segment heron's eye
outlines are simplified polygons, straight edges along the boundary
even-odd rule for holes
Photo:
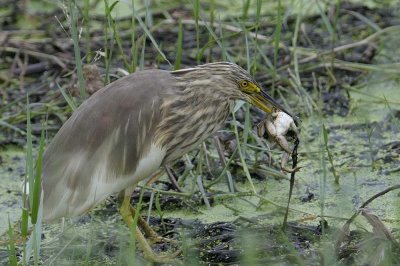
[[[241,82],[240,80],[240,87],[242,88],[246,88],[248,86],[248,82],[246,80],[242,80]]]
[[[239,81],[239,86],[241,91],[247,94],[259,93],[260,92],[260,88],[258,88],[258,86],[252,82],[247,80],[243,80]]]

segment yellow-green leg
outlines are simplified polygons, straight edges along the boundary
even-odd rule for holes
[[[130,196],[125,196],[120,208],[120,212],[124,221],[128,226],[135,234],[136,239],[138,242],[140,247],[144,253],[144,257],[148,260],[154,262],[160,263],[164,263],[181,264],[181,262],[174,258],[180,254],[180,249],[174,253],[166,255],[160,255],[155,253],[138,227],[133,228],[134,226],[134,210],[130,204]],[[147,235],[151,238],[158,239],[158,240],[163,239],[152,229],[151,229],[144,219],[139,216],[138,223],[145,233]]]

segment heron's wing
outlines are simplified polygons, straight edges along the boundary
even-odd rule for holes
[[[79,107],[62,127],[49,145],[44,156],[42,183],[44,194],[44,220],[51,220],[59,217],[79,215],[87,210],[110,194],[121,190],[136,183],[141,179],[145,178],[158,168],[165,154],[160,147],[155,147],[152,142],[155,127],[160,119],[160,111],[159,107],[163,96],[171,91],[172,78],[168,71],[150,70],[135,73],[114,82],[94,94]]]

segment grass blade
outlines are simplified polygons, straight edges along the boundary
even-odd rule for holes
[[[8,233],[9,239],[7,247],[8,251],[9,265],[16,266],[19,264],[17,262],[16,249],[15,243],[16,241],[14,233],[14,230],[11,224],[10,218],[8,216],[8,222],[9,226]]]
[[[197,47],[196,54],[197,64],[200,64],[200,40],[199,23],[199,0],[194,0],[193,5],[193,14],[195,22],[196,40],[196,49]]]
[[[283,9],[282,11],[281,1],[279,0],[278,3],[277,17],[276,22],[276,26],[273,41],[274,39],[274,67],[276,70],[277,66],[277,62],[279,47],[281,39],[282,20],[282,15]]]
[[[242,164],[243,169],[248,180],[250,184],[254,194],[257,195],[257,193],[254,185],[251,178],[250,173],[244,158],[240,145],[237,145],[238,150],[240,159]],[[237,127],[237,123],[234,112],[232,112],[233,121],[234,125],[234,131],[237,143],[240,143],[239,135]]]
[[[40,141],[38,157],[36,161],[36,170],[34,184],[34,188],[32,197],[33,199],[32,211],[31,218],[32,224],[36,224],[37,223],[39,207],[40,203],[41,193],[41,183],[42,167],[43,157],[45,142],[45,127],[46,127],[45,123],[42,123],[41,139]]]
[[[25,237],[28,235],[28,229],[29,213],[27,208],[25,207],[22,208],[21,223],[21,234],[24,238]],[[24,191],[23,195],[26,196],[25,192]],[[25,201],[24,204],[26,204]],[[24,184],[26,184],[25,182]],[[25,186],[26,188],[26,185]]]
[[[90,5],[90,0],[84,0],[83,15],[84,20],[86,25],[84,32],[84,38],[86,59],[86,63],[88,63],[89,64],[92,59],[91,49],[91,45],[90,26],[90,19],[89,15]]]
[[[373,21],[367,17],[355,11],[349,10],[345,10],[345,12],[355,17],[366,24],[372,28],[377,32],[382,30],[382,28],[377,24]]]
[[[0,126],[7,128],[8,128],[17,132],[21,134],[21,135],[25,135],[26,133],[26,132],[11,124],[3,120],[0,120]]]
[[[134,15],[137,20],[139,23],[141,27],[146,34],[148,38],[149,38],[156,49],[165,61],[171,66],[172,66],[171,62],[170,62],[160,48],[156,41],[147,27],[140,17],[140,15],[139,17],[135,11]]]
[[[27,155],[26,162],[26,169],[29,192],[27,194],[31,193],[34,189],[34,173],[32,147],[32,136],[31,115],[30,110],[29,99],[27,95],[27,102],[26,104],[27,108],[26,112],[27,120],[27,144],[26,157]],[[29,196],[29,206],[32,206],[33,202],[33,198]],[[25,201],[27,199],[23,199],[25,203]]]
[[[179,22],[179,26],[178,37],[176,44],[176,55],[174,69],[176,70],[180,69],[182,53],[183,39],[183,28],[182,21],[180,18]]]
[[[244,21],[248,19],[248,14],[250,6],[250,2],[251,2],[250,0],[246,0],[244,3],[244,5],[242,9],[243,13],[242,14],[242,20]]]
[[[328,132],[324,124],[323,125],[323,132],[324,144],[328,157],[328,159],[332,169],[332,173],[334,176],[336,186],[337,185],[339,185],[339,177],[336,172],[335,167],[333,162],[333,158],[330,150],[328,146]]]
[[[131,50],[130,48],[131,56],[131,65],[129,70],[131,73],[135,72],[137,64],[137,59],[138,53],[137,46],[135,40],[136,20],[134,15],[135,13],[135,9],[134,0],[132,0],[131,3],[132,16],[131,17]]]
[[[204,188],[201,175],[198,175],[196,180],[197,182],[197,183],[199,190],[200,191],[204,202],[208,209],[211,209],[211,206],[206,193]]]
[[[331,23],[328,17],[325,13],[325,11],[323,7],[321,5],[319,0],[315,0],[315,2],[321,15],[322,20],[328,32],[331,37],[331,40],[335,40],[335,32],[334,28]]]
[[[79,84],[80,91],[80,95],[83,99],[87,97],[85,89],[85,80],[84,80],[82,64],[81,60],[79,42],[77,27],[76,23],[77,21],[75,14],[75,2],[72,0],[68,0],[69,4],[68,7],[71,21],[70,22],[70,26],[71,36],[73,40],[74,46],[75,63],[76,65]]]
[[[119,32],[117,28],[117,24],[113,18],[112,15],[112,11],[119,2],[120,1],[116,1],[113,3],[108,7],[107,1],[105,1],[106,13],[107,18],[108,22],[108,25],[110,25],[113,32],[113,38],[117,44],[118,49],[124,63],[124,65],[128,70],[130,66],[130,65],[128,61],[123,48],[121,39],[118,32]]]
[[[77,107],[72,97],[69,96],[65,91],[59,84],[57,81],[56,84],[58,87],[58,88],[63,96],[67,103],[74,112],[77,108]]]
[[[262,4],[262,0],[256,0],[256,32],[258,32],[258,29],[260,25],[261,10]]]

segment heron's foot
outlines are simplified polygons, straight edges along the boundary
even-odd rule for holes
[[[172,239],[165,237],[164,237],[157,235],[158,236],[153,236],[149,237],[149,242],[152,244],[166,243],[170,243],[174,245],[178,245],[180,243],[176,240]]]
[[[130,196],[125,196],[122,204],[121,205],[120,212],[124,221],[135,235],[136,240],[137,240],[140,247],[143,252],[145,259],[146,259],[152,262],[159,263],[167,264],[182,265],[182,263],[179,259],[175,258],[181,254],[181,250],[178,250],[173,253],[167,254],[159,254],[155,253],[151,247],[151,244],[155,243],[159,243],[168,242],[176,245],[179,243],[174,240],[159,236],[148,224],[142,217],[138,217],[136,227],[134,222],[135,210],[131,207],[130,202]],[[143,230],[144,234],[149,238],[149,242],[145,237],[139,227]]]
[[[181,253],[181,251],[179,250],[171,254],[162,255],[158,254],[157,254],[152,250],[148,252],[144,251],[144,258],[149,261],[162,264],[168,264],[179,265],[183,265],[183,262],[175,257],[178,257]]]
[[[161,236],[154,231],[149,225],[148,223],[143,220],[143,225],[141,221],[139,224],[140,228],[143,230],[146,236],[149,240],[150,244],[163,243],[170,243],[177,246],[180,243],[176,240]]]

